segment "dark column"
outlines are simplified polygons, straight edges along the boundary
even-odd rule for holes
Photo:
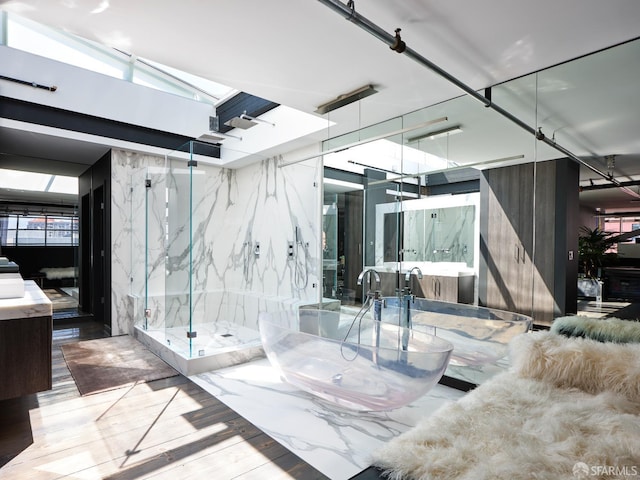
[[[104,324],[105,331],[110,335],[111,329],[111,181],[111,152],[109,152],[80,176],[79,181],[80,210],[79,287],[79,307],[81,311],[93,314],[95,320]]]

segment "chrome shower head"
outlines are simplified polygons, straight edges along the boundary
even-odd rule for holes
[[[245,130],[257,125],[257,123],[243,114],[239,115],[241,116],[236,116],[225,122],[225,125],[235,128],[245,129]]]

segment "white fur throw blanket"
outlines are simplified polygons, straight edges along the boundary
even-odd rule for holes
[[[78,269],[75,267],[48,267],[40,269],[40,272],[44,273],[47,279],[60,279],[73,278],[77,277],[78,273]]]
[[[513,370],[496,376],[455,403],[447,405],[423,420],[411,430],[397,437],[373,454],[372,463],[383,470],[389,479],[429,479],[488,480],[605,478],[640,479],[640,345],[603,344],[589,339],[563,337],[549,332],[536,332],[518,336],[509,344]]]

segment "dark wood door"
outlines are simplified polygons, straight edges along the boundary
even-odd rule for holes
[[[91,251],[92,220],[91,207],[91,195],[88,193],[82,196],[80,204],[80,220],[79,243],[80,269],[79,302],[79,310],[86,313],[90,313],[93,308],[91,274],[90,276],[92,261],[90,253]]]
[[[99,186],[93,190],[92,227],[93,232],[92,237],[93,241],[92,258],[93,267],[91,276],[93,305],[92,312],[96,321],[103,323],[108,330],[110,329],[110,323],[105,316],[105,302],[109,300],[105,298],[105,280],[104,280],[106,268],[105,261],[105,224],[106,220],[105,213],[105,191],[103,186]]]

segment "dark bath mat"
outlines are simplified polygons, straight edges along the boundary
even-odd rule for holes
[[[61,346],[65,360],[82,396],[128,386],[138,383],[142,383],[178,375],[177,371],[151,352],[142,344],[128,335],[90,340]]]

